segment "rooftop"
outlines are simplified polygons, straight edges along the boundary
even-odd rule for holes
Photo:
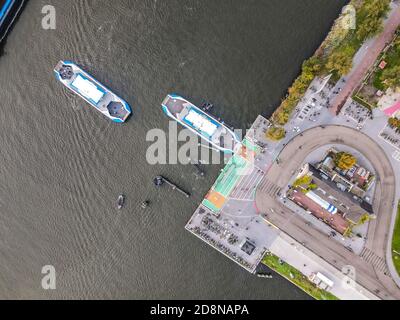
[[[341,234],[344,234],[347,230],[351,224],[339,213],[333,214],[326,209],[321,206],[320,204],[309,197],[299,189],[296,188],[290,197],[293,201],[312,213],[313,215],[322,220],[329,225],[335,230]]]
[[[248,240],[246,240],[241,247],[241,250],[245,252],[246,254],[251,255],[254,251],[256,248],[255,244],[251,242]]]
[[[342,170],[337,167],[333,159],[335,153],[340,152],[331,148],[327,154],[323,161],[322,161],[316,165],[318,172],[328,177],[333,181],[334,181],[336,186],[343,191],[346,191],[354,195],[360,199],[360,202],[367,194],[367,192],[373,184],[375,176],[369,170],[362,166],[356,163],[351,169],[347,170]]]
[[[210,137],[216,132],[219,126],[219,125],[212,120],[212,119],[201,113],[192,108],[183,120],[192,127],[200,131]]]
[[[323,189],[326,189],[329,194],[330,194],[348,207],[351,208],[352,212],[357,212],[356,208],[360,208],[365,213],[373,214],[374,212],[371,204],[362,199],[355,199],[353,194],[345,190],[342,190],[336,181],[324,178],[323,173],[313,166],[309,164],[310,171],[313,175],[313,178],[318,185]],[[351,213],[345,211],[346,215]]]
[[[359,201],[355,199],[352,194],[346,191],[342,191],[337,185],[334,181],[324,179],[319,171],[314,167],[310,164],[310,171],[313,175],[313,181],[318,185],[318,189],[314,191],[322,197],[330,197],[330,202],[338,207],[340,211],[344,214],[346,218],[351,220],[353,222],[357,223],[362,216],[367,213],[373,214],[373,210],[372,205],[362,200]]]
[[[80,74],[78,74],[74,81],[73,81],[71,85],[81,94],[92,102],[96,104],[102,99],[105,94],[105,91],[100,88],[95,84]]]
[[[388,116],[390,117],[394,116],[399,112],[400,108],[400,102],[398,102],[392,106],[388,108],[384,109],[384,113]]]

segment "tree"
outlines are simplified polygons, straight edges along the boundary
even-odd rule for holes
[[[357,17],[358,25],[356,33],[356,36],[359,41],[363,41],[379,33],[382,29],[382,25],[383,19],[390,8],[390,0],[365,0],[363,5],[358,12]]]
[[[314,56],[310,58],[303,63],[302,68],[303,73],[307,74],[311,77],[313,78],[320,73],[323,67],[323,62],[321,58],[315,55]]]
[[[343,76],[349,73],[352,67],[353,63],[353,58],[355,51],[353,50],[355,49],[350,46],[345,46],[347,47],[340,47],[333,52],[329,57],[327,62],[326,65],[327,70],[334,71],[335,71],[341,76]]]
[[[288,122],[290,115],[290,111],[283,109],[282,111],[276,114],[276,120],[279,125],[284,125]]]
[[[307,187],[311,184],[312,180],[311,176],[307,175],[304,176],[299,178],[293,183],[294,188],[295,187],[299,187],[302,186]]]
[[[338,152],[335,156],[334,162],[337,167],[342,170],[348,170],[352,168],[357,163],[357,159],[351,154],[346,152]]]
[[[365,21],[358,27],[356,36],[359,41],[363,41],[381,32],[383,27],[382,25],[382,21],[379,19],[369,19]]]
[[[271,126],[268,130],[266,134],[266,137],[271,140],[274,141],[278,141],[282,139],[286,136],[286,132],[284,128],[283,127]]]
[[[340,45],[344,39],[348,36],[349,32],[353,29],[353,21],[357,19],[351,14],[354,14],[355,9],[353,5],[349,5],[344,8],[340,17],[336,20],[334,25],[323,43],[322,48],[325,55],[329,55],[336,47]]]
[[[358,225],[362,225],[370,221],[371,219],[370,215],[369,214],[365,214],[363,215],[362,215],[358,223]]]
[[[390,88],[394,88],[398,86],[400,86],[400,65],[396,65],[391,68],[388,68],[383,71],[382,76],[383,82],[386,86]]]
[[[388,123],[391,128],[396,129],[400,129],[400,119],[399,119],[395,117],[392,117],[388,119]]]
[[[310,185],[308,187],[309,190],[314,190],[318,188],[318,185],[313,183],[310,183]]]

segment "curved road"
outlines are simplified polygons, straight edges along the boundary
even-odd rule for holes
[[[310,129],[295,137],[281,152],[279,165],[274,163],[260,184],[256,194],[256,203],[259,210],[268,215],[268,220],[300,243],[304,243],[306,247],[340,270],[345,266],[350,265],[354,266],[356,270],[357,282],[362,286],[383,299],[400,299],[400,290],[390,276],[385,259],[387,246],[392,244],[389,237],[392,215],[396,213],[395,194],[396,188],[394,175],[392,167],[384,152],[377,143],[367,136],[360,132],[350,128],[341,126],[327,126]],[[304,219],[292,212],[279,201],[276,194],[270,190],[282,189],[289,183],[293,170],[298,170],[308,155],[316,149],[328,144],[342,144],[356,149],[366,157],[374,167],[377,175],[376,188],[374,202],[374,211],[378,218],[370,222],[364,258],[349,251],[339,243],[328,238],[325,234],[314,228],[306,225]]]

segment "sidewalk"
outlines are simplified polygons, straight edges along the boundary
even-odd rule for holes
[[[306,248],[302,246],[282,232],[270,248],[270,251],[274,254],[278,256],[284,261],[292,266],[308,277],[313,273],[320,272],[334,282],[334,286],[328,291],[330,292],[342,300],[380,300],[377,297],[353,281],[338,270]],[[352,285],[347,285],[348,280],[354,284]]]

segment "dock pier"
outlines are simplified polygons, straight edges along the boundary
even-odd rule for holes
[[[158,176],[154,178],[154,183],[157,187],[161,187],[164,183],[170,186],[172,189],[177,191],[184,195],[184,196],[188,198],[191,196],[190,193],[187,192],[166,178],[162,176]]]

